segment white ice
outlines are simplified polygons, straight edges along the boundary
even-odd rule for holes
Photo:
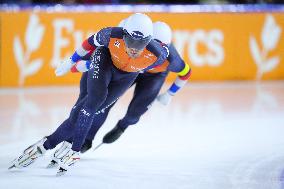
[[[52,133],[67,116],[78,94],[78,87],[61,87],[14,89],[0,89],[0,188],[21,189],[39,188],[44,189],[56,188],[81,189],[178,189],[284,189],[284,81],[271,82],[189,83],[174,99],[167,108],[155,102],[150,110],[143,116],[138,124],[129,128],[117,142],[109,145],[105,144],[95,151],[90,151],[82,155],[82,159],[65,175],[61,177],[55,177],[56,169],[46,169],[52,151],[28,168],[9,171],[7,169],[11,161],[18,156],[21,151],[44,136]],[[108,120],[99,132],[93,144],[94,146],[100,143],[104,134],[113,127],[124,114],[132,93],[132,89],[122,97],[110,113]]]

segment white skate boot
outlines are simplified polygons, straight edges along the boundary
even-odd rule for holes
[[[68,149],[70,150],[65,154],[64,155],[60,160],[59,164],[60,166],[56,175],[56,176],[60,176],[65,174],[70,167],[74,165],[74,164],[80,160],[80,152],[74,151],[72,149]]]
[[[46,167],[48,168],[52,168],[57,167],[59,163],[65,154],[71,149],[72,145],[72,144],[66,141],[64,141],[60,147],[60,148],[56,150],[53,154],[52,159],[48,166]]]
[[[11,166],[7,169],[17,168],[21,168],[26,167],[33,163],[34,162],[40,157],[41,157],[45,154],[46,150],[43,145],[47,138],[45,137],[36,143],[30,146],[26,149],[24,151],[20,156],[13,161]]]

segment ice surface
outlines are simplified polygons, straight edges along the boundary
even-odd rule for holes
[[[212,83],[192,83],[175,96],[171,104],[167,107],[155,103],[149,111],[143,116],[138,124],[129,128],[117,142],[109,145],[105,144],[95,151],[90,151],[83,155],[80,162],[63,177],[55,177],[56,169],[45,169],[50,160],[51,150],[45,157],[26,169],[7,171],[9,163],[26,147],[54,131],[57,127],[67,116],[78,94],[78,89],[73,87],[57,88],[5,89],[0,89],[0,188],[18,188],[23,189],[40,188],[44,189],[57,188],[76,189],[80,188],[111,189],[202,189],[284,189],[284,81],[256,83],[252,82]],[[131,89],[117,104],[111,112],[109,118],[95,139],[94,145],[99,144],[104,134],[113,127],[124,114],[131,95]]]

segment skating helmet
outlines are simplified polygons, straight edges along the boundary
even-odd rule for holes
[[[153,34],[153,25],[151,20],[147,15],[139,13],[136,13],[127,18],[123,27],[124,34],[123,37],[125,43],[128,48],[133,48],[139,50],[141,50],[145,48],[148,44],[152,38]]]
[[[126,20],[129,18],[124,18],[126,19],[121,20],[119,24],[118,23],[118,27],[122,27],[123,28],[126,22]]]
[[[158,21],[153,24],[153,38],[158,40],[163,43],[169,45],[171,43],[172,39],[172,31],[168,24],[167,24],[164,22],[162,22]]]

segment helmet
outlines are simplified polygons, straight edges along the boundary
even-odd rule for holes
[[[124,18],[126,19],[121,20],[119,24],[118,23],[118,27],[122,27],[123,28],[128,18]]]
[[[153,34],[153,25],[151,20],[147,15],[139,13],[136,13],[127,18],[123,27],[124,34],[123,37],[125,43],[128,48],[132,48],[140,50],[144,49],[148,44],[152,38]]]
[[[171,29],[167,23],[158,21],[153,24],[154,31],[153,32],[153,38],[158,40],[163,43],[168,45],[169,44],[171,43],[172,39],[172,33]]]

